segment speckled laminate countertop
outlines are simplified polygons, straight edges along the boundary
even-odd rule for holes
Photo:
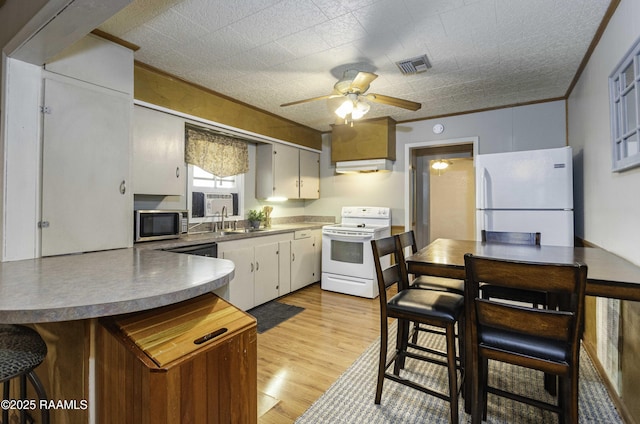
[[[234,274],[234,263],[228,260],[180,254],[148,249],[131,248],[0,263],[0,323],[31,323],[75,320],[120,314],[149,309],[179,302],[211,291],[228,283]]]
[[[235,232],[227,230],[224,232],[210,232],[190,234],[174,239],[137,243],[135,248],[144,249],[167,249],[214,242],[218,243],[235,240],[265,236],[293,232],[300,230],[313,229],[321,229],[328,222],[298,222],[294,223],[273,225],[271,228],[262,228],[257,231],[245,232],[241,229]]]

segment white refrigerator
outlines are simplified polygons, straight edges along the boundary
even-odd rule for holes
[[[491,154],[478,155],[476,159],[476,221],[477,239],[481,240],[481,230],[519,232],[541,232],[541,245],[574,246],[573,191],[572,154],[571,147]]]

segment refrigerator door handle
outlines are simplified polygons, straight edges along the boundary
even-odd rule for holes
[[[480,209],[488,209],[489,207],[487,200],[487,184],[488,182],[486,176],[486,172],[487,174],[486,168],[482,167],[480,171],[479,204],[476,206]]]

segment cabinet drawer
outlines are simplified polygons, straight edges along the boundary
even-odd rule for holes
[[[305,230],[301,230],[295,231],[294,235],[294,239],[301,239],[308,238],[312,236],[312,231],[311,229],[307,229]]]

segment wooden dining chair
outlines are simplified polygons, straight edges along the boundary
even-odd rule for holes
[[[464,281],[456,279],[432,276],[420,275],[410,280],[410,287],[442,291],[456,293],[462,295],[464,294]],[[418,251],[413,229],[399,234],[397,236],[400,243],[402,256],[399,258],[406,271],[405,255],[406,249],[410,247],[412,255]]]
[[[455,329],[456,323],[463,318],[463,296],[448,292],[410,288],[406,277],[406,269],[398,260],[402,250],[398,237],[393,236],[371,241],[379,290],[381,334],[379,364],[375,401],[378,405],[381,401],[384,378],[389,379],[399,383],[450,402],[450,415],[452,423],[458,423],[458,372],[461,362],[456,354]],[[448,394],[409,380],[401,376],[405,358],[410,358],[446,366],[448,371],[449,390]],[[443,329],[446,337],[446,352],[441,352],[408,341],[408,322],[417,322]],[[388,318],[397,318],[396,348],[391,357],[387,359],[388,343]],[[387,295],[387,290],[395,286],[398,292],[389,299]],[[394,260],[390,266],[383,268],[386,257]],[[437,353],[447,358],[445,362],[434,354]],[[393,373],[386,371],[394,364]],[[461,371],[461,382],[464,377]]]
[[[464,281],[456,279],[424,275],[412,276],[408,274],[407,267],[405,260],[405,251],[410,248],[411,254],[415,254],[418,251],[413,230],[397,234],[400,245],[400,252],[398,261],[401,265],[401,271],[407,274],[404,276],[409,282],[410,288],[415,288],[449,292],[464,295]],[[416,321],[412,327],[411,336],[412,343],[417,343],[418,336],[420,331],[441,334],[440,330],[435,330],[429,327],[421,326]]]
[[[503,287],[497,287],[490,284],[486,284],[481,288],[482,297],[486,299],[493,298],[529,303],[536,307],[540,305],[547,307],[548,302],[547,295],[544,291],[536,290],[522,290]],[[539,246],[541,237],[539,232],[532,233],[522,232],[508,232],[490,231],[482,230],[481,233],[482,242],[494,244],[506,244]]]
[[[581,324],[583,320],[587,266],[580,264],[569,265],[543,264],[492,259],[466,254],[464,258],[466,271],[465,298],[468,349],[467,372],[471,382],[472,423],[480,423],[487,414],[487,392],[553,411],[559,414],[561,423],[578,423],[578,385]],[[557,405],[488,385],[488,359],[542,371],[559,377],[560,389]],[[559,302],[558,311],[512,304],[481,298],[479,292],[484,283],[516,289],[534,290],[543,284],[545,290],[558,296]]]

